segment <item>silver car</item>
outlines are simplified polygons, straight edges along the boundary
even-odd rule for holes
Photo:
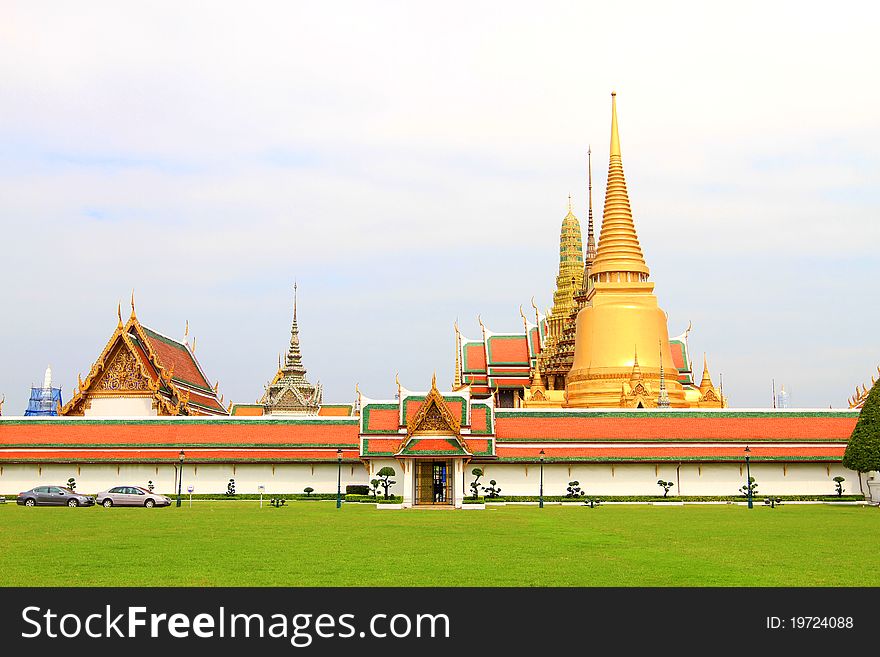
[[[49,505],[73,507],[94,505],[95,501],[93,497],[77,493],[67,487],[59,486],[39,486],[18,494],[17,499],[17,504],[29,507],[40,505]]]
[[[101,492],[96,495],[96,503],[108,508],[115,506],[134,506],[150,508],[157,506],[170,506],[171,500],[169,497],[151,492],[144,488],[132,486],[117,486],[105,491]]]

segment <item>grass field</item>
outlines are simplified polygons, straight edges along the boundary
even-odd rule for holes
[[[371,505],[347,504],[339,512],[332,502],[297,502],[283,508],[258,507],[256,502],[198,502],[178,509],[28,508],[0,504],[0,586],[307,586],[509,586],[680,586],[880,586],[880,570],[876,566],[877,541],[880,536],[880,510],[866,506],[788,505],[775,509],[726,505],[673,507],[606,505],[599,508],[510,506],[477,511],[378,511]]]

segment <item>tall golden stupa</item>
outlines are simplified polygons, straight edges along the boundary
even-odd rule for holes
[[[566,407],[686,407],[697,405],[687,399],[673,364],[665,313],[659,306],[635,229],[622,164],[616,106],[616,93],[612,92],[610,159],[603,218],[596,258],[590,272],[592,286],[585,307],[578,313],[574,360],[566,382]]]

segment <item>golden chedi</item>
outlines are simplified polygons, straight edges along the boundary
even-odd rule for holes
[[[688,407],[683,387],[678,381],[670,350],[666,316],[657,301],[635,229],[622,166],[616,107],[616,94],[612,92],[612,114],[610,159],[603,218],[597,254],[590,273],[592,287],[587,305],[578,313],[574,361],[566,381],[566,407],[650,407],[665,406],[667,395],[669,407]],[[634,370],[638,370],[638,381],[633,380]]]

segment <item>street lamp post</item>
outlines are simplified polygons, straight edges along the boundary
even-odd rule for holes
[[[337,449],[338,478],[337,485],[337,490],[336,507],[337,509],[341,508],[341,473],[342,453],[342,449]]]
[[[540,457],[539,461],[540,465],[540,473],[539,496],[539,508],[544,508],[543,491],[543,471],[544,457],[545,453],[543,449],[539,453]]]
[[[182,481],[183,466],[185,458],[185,452],[181,449],[178,456],[180,469],[178,480],[178,489],[177,493],[176,506],[181,507]]]
[[[747,445],[745,449],[745,458],[747,470],[747,488],[748,500],[747,505],[750,510],[753,506],[752,487],[750,473],[750,449]]]

